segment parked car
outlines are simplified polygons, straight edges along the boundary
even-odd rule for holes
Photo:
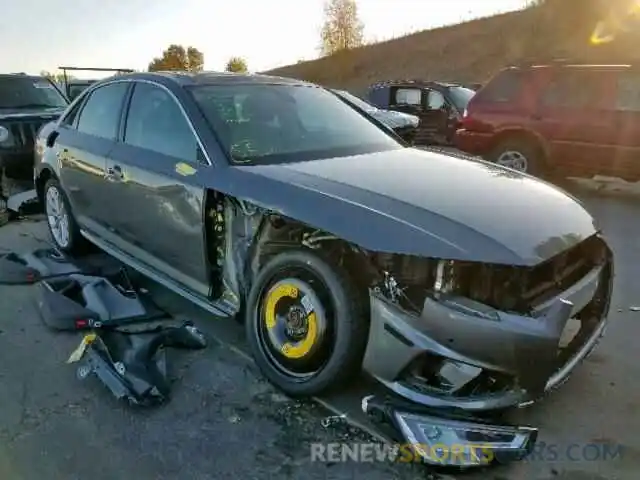
[[[53,242],[63,252],[77,252],[87,240],[219,317],[242,316],[249,344],[258,365],[267,378],[292,396],[314,395],[331,388],[341,388],[362,368],[397,394],[423,406],[454,407],[471,411],[500,409],[529,402],[563,382],[597,342],[605,328],[612,283],[612,254],[587,211],[574,199],[553,186],[526,175],[482,161],[470,161],[409,147],[323,88],[296,80],[258,75],[174,72],[132,74],[101,81],[85,90],[59,120],[42,129],[37,140],[36,189],[44,205]]]
[[[395,80],[378,82],[369,87],[367,98],[372,104],[380,108],[407,113],[418,116],[420,120],[420,125],[415,137],[415,144],[420,145],[452,146],[454,135],[468,103],[473,96],[475,91],[457,84],[417,80]]]
[[[355,95],[343,90],[335,90],[331,90],[349,103],[379,121],[393,130],[402,138],[409,143],[413,143],[420,121],[417,116],[401,112],[381,109],[375,106]]]
[[[9,195],[8,180],[33,180],[34,141],[38,130],[44,124],[58,117],[69,104],[58,88],[48,79],[44,77],[21,74],[0,74],[0,173],[2,180],[0,187],[0,196]]]
[[[483,157],[499,164],[540,176],[589,177],[596,175],[616,176],[631,181],[640,181],[640,170],[637,166],[640,149],[640,75],[637,69],[629,66],[577,65],[564,62],[556,62],[548,65],[506,68],[493,77],[471,100],[456,136],[456,146],[463,151]]]

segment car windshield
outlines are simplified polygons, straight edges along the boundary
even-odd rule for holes
[[[372,113],[379,109],[360,98],[346,91],[338,90],[333,91],[339,95],[347,101],[364,111],[368,113]]]
[[[49,108],[61,108],[67,106],[67,101],[57,88],[49,80],[37,77],[21,76],[10,76],[6,77],[0,77],[0,108],[8,109]]]
[[[451,100],[456,108],[461,112],[465,110],[469,102],[476,92],[473,90],[468,88],[457,86],[453,86],[448,89]]]
[[[279,162],[291,162],[349,156],[405,148],[402,144],[378,126],[329,91],[317,86],[298,85],[233,83],[233,84],[196,86],[189,89],[200,108],[234,163],[257,164]]]

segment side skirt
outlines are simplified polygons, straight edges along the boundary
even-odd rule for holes
[[[147,277],[153,280],[201,308],[217,316],[224,317],[230,317],[234,315],[234,312],[225,307],[222,303],[214,301],[193,292],[163,275],[159,273],[154,269],[146,264],[139,261],[128,255],[117,248],[82,229],[81,233],[85,238],[105,252]]]

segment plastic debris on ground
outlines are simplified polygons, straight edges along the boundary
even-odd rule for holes
[[[201,349],[206,347],[206,341],[202,333],[188,321],[179,326],[161,326],[144,331],[129,332],[117,329],[105,329],[85,336],[77,349],[71,355],[67,363],[81,363],[77,370],[78,379],[84,380],[93,374],[101,381],[116,398],[138,406],[154,406],[164,403],[169,399],[171,387],[167,369],[167,348],[188,349]]]

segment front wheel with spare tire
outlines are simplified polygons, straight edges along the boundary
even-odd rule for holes
[[[282,252],[269,260],[259,272],[253,283],[247,299],[245,317],[247,340],[256,363],[264,375],[274,384],[288,394],[294,396],[312,396],[333,388],[344,386],[360,369],[368,337],[367,298],[355,289],[346,271],[313,252],[300,250]]]
[[[60,184],[57,179],[51,178],[47,182],[44,188],[44,208],[49,232],[55,246],[59,251],[69,254],[81,253],[86,245],[86,241],[82,235],[73,215],[71,209],[69,202]]]
[[[490,156],[490,160],[497,164],[532,175],[541,177],[547,173],[543,151],[532,142],[525,139],[514,138],[501,141],[493,151]]]

